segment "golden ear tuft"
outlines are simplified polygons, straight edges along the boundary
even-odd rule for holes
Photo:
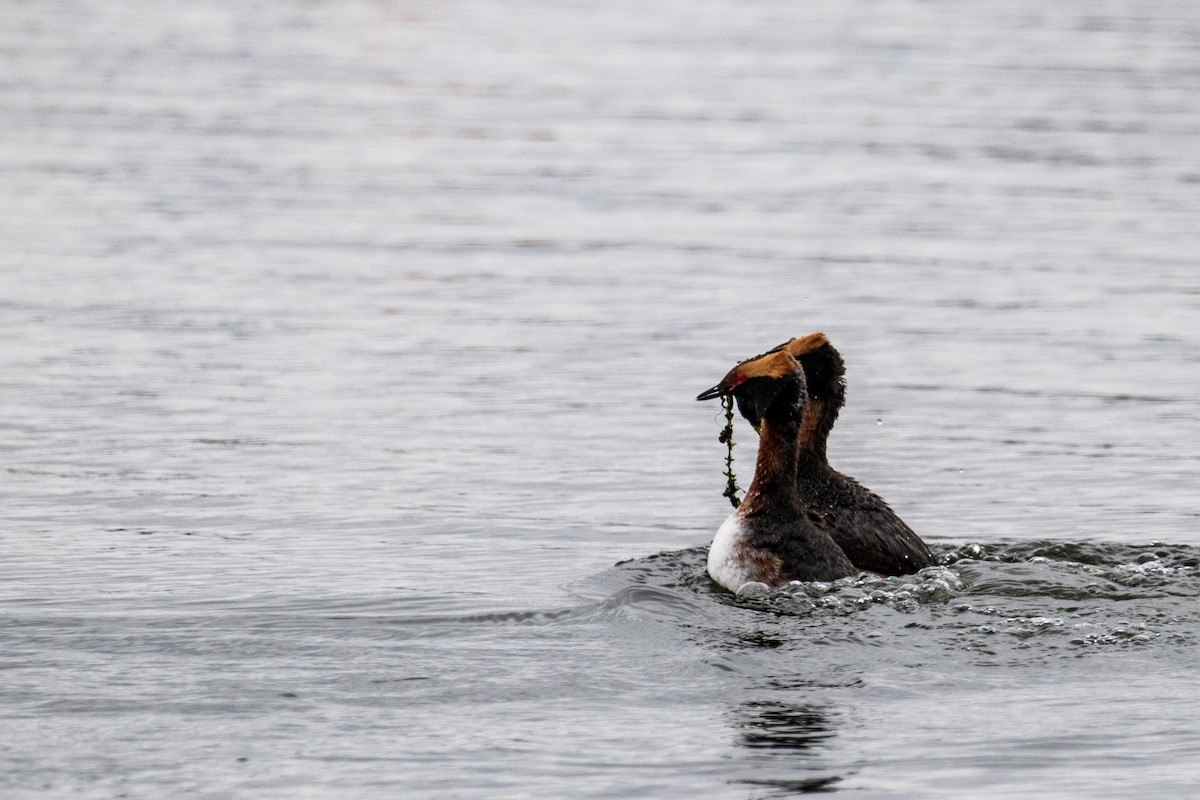
[[[829,340],[823,332],[815,332],[805,336],[791,340],[784,348],[788,353],[797,358],[830,344]]]
[[[790,353],[783,351],[776,351],[742,364],[738,368],[739,375],[745,375],[744,380],[756,377],[781,378],[794,374],[799,368],[797,363]]]

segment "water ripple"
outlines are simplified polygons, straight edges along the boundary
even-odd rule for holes
[[[1085,649],[1187,644],[1200,635],[1200,615],[1189,601],[1200,592],[1200,549],[1182,545],[1042,542],[1033,541],[958,545],[938,550],[939,564],[910,576],[882,577],[866,574],[834,582],[793,583],[754,597],[735,596],[715,586],[705,575],[706,547],[692,548],[625,562],[591,581],[597,586],[625,583],[607,601],[615,607],[631,605],[660,619],[709,628],[713,644],[773,648],[799,645],[804,641],[859,646],[901,645],[921,650],[936,645],[992,655],[1037,647],[1039,657],[1053,651],[1075,656]],[[759,623],[775,620],[766,634],[760,625],[755,634],[741,635],[736,630],[757,618]]]

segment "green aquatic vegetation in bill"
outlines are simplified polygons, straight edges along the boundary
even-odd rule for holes
[[[727,445],[727,452],[725,462],[725,474],[727,481],[723,496],[727,497],[735,509],[739,507],[741,501],[739,495],[740,488],[737,483],[736,476],[733,470],[733,449],[734,445],[733,438],[733,398],[729,395],[722,395],[722,405],[725,411],[726,424],[719,436],[719,441]]]

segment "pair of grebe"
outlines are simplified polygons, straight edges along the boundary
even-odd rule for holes
[[[717,385],[697,396],[699,401],[732,395],[741,414],[759,431],[760,441],[754,477],[742,503],[720,528],[709,551],[708,572],[717,583],[736,592],[750,584],[780,585],[792,581],[833,580],[866,571],[886,575],[913,573],[935,562],[927,546],[876,494],[831,467],[827,459],[827,438],[845,401],[844,363],[839,353],[821,332],[787,342],[762,355],[738,364]]]

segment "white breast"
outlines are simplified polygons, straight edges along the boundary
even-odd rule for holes
[[[747,583],[757,579],[745,557],[744,542],[744,534],[738,514],[734,513],[729,516],[719,529],[710,547],[707,565],[708,572],[714,581],[731,591],[737,592]]]

